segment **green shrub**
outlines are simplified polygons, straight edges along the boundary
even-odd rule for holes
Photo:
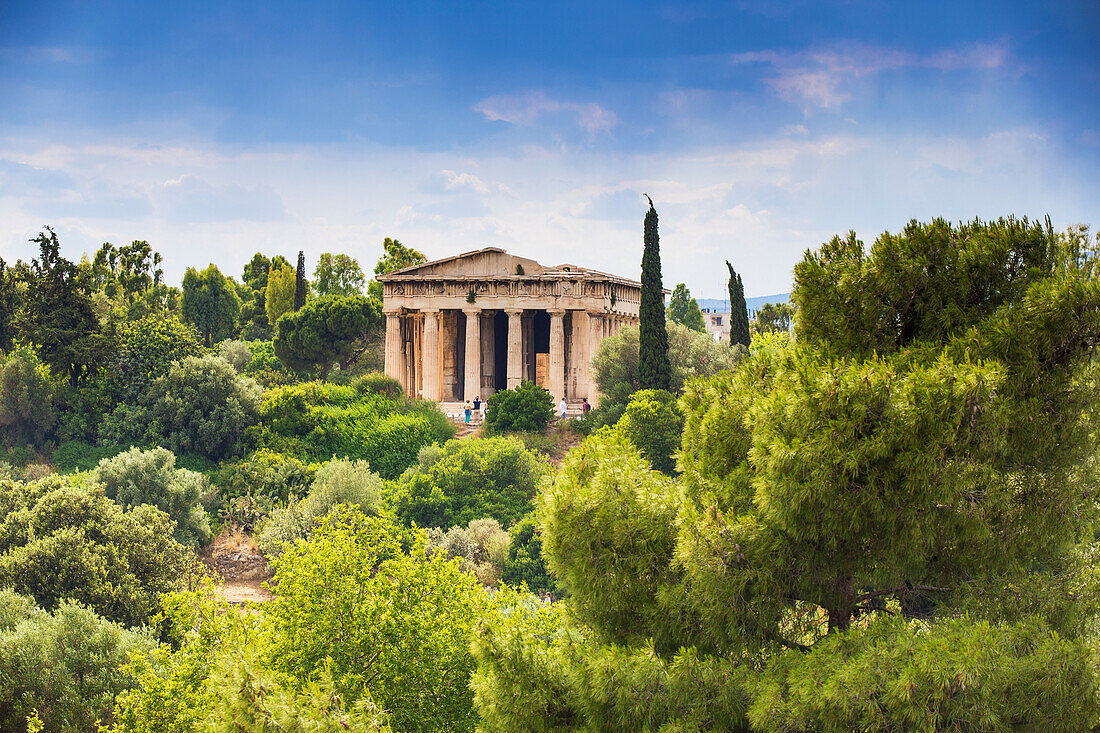
[[[20,348],[0,363],[0,442],[10,446],[41,446],[58,419],[50,389],[47,368],[41,364],[31,348]]]
[[[430,528],[426,534],[426,550],[429,555],[439,551],[448,559],[460,559],[460,569],[475,576],[482,586],[496,587],[500,582],[503,568],[507,559],[509,544],[509,534],[503,530],[498,520],[487,518],[472,520],[465,528],[456,526],[445,531],[441,528]]]
[[[394,478],[414,462],[421,447],[434,442],[442,442],[454,436],[454,426],[434,403],[421,400],[395,399],[351,385],[338,385],[310,382],[271,390],[264,398],[261,408],[261,424],[254,434],[256,445],[275,451],[291,454],[308,461],[321,461],[336,457],[367,461],[375,472],[386,478]]]
[[[550,576],[542,556],[542,547],[541,530],[532,513],[519,521],[509,530],[510,540],[506,557],[502,564],[501,581],[512,586],[518,586],[525,583],[530,591],[540,595],[548,592],[558,595],[560,591],[555,580]]]
[[[381,395],[389,399],[399,399],[404,393],[401,384],[398,380],[382,373],[375,372],[356,377],[351,384],[358,390],[362,392],[370,392]]]
[[[55,449],[52,455],[52,462],[56,470],[60,473],[70,473],[93,470],[103,459],[112,457],[125,450],[122,446],[114,445],[99,446],[77,440],[70,440],[62,443]]]
[[[209,519],[201,504],[202,497],[210,492],[210,485],[207,479],[199,473],[175,467],[176,458],[170,451],[160,448],[147,451],[133,448],[112,458],[103,459],[93,473],[94,480],[103,486],[107,497],[127,509],[144,504],[152,505],[165,512],[176,524],[174,536],[181,544],[193,546],[207,544],[211,538]]]
[[[290,543],[309,536],[317,522],[335,506],[341,504],[353,507],[369,516],[377,516],[380,512],[379,504],[383,481],[370,470],[366,462],[335,459],[318,467],[312,488],[302,500],[291,499],[286,505],[275,509],[257,528],[257,543],[268,557],[278,556]]]
[[[243,341],[228,339],[219,343],[217,347],[218,356],[224,359],[240,374],[245,373],[247,367],[253,358],[253,354],[249,344]]]
[[[44,612],[29,599],[7,590],[0,590],[0,666],[3,682],[0,686],[0,729],[13,732],[26,730],[27,717],[35,713],[43,726],[42,730],[51,732],[95,730],[97,721],[110,721],[115,697],[133,684],[133,678],[122,669],[130,655],[150,650],[156,644],[144,633],[130,631],[71,601],[63,601],[53,613]]]
[[[113,402],[138,403],[143,399],[156,379],[167,374],[173,363],[189,357],[197,357],[207,353],[193,325],[183,323],[174,316],[157,313],[123,324],[118,329],[118,348],[103,380],[103,388]]]
[[[680,447],[684,420],[676,396],[664,390],[641,390],[632,395],[623,415],[615,425],[615,429],[634,444],[655,469],[667,475],[675,475],[675,455]]]
[[[470,650],[471,633],[484,598],[473,579],[439,554],[425,560],[422,543],[411,555],[403,552],[388,521],[343,508],[329,514],[308,541],[296,543],[274,562],[278,595],[264,607],[263,619],[270,641],[268,657],[273,668],[304,684],[326,669],[349,705],[365,693],[391,715],[394,729],[411,733],[422,731],[472,731],[476,724],[469,681],[474,665]]]
[[[532,501],[540,480],[549,471],[545,460],[527,451],[520,440],[510,437],[493,437],[481,439],[451,440],[438,450],[431,447],[419,465],[406,471],[390,488],[390,502],[398,518],[406,524],[416,523],[419,527],[447,527],[467,524],[474,519],[493,518],[506,527],[532,510]]]
[[[165,628],[171,642],[147,653],[136,653],[127,668],[137,684],[117,697],[114,725],[104,730],[113,733],[190,733],[198,731],[255,731],[295,733],[341,733],[348,730],[390,733],[386,715],[378,710],[366,692],[355,691],[349,703],[324,668],[314,678],[302,682],[271,668],[265,655],[265,639],[258,614],[237,613],[228,602],[219,599],[211,581],[203,579],[195,590],[165,595]]]
[[[100,429],[100,443],[145,446],[159,445],[178,453],[192,453],[214,459],[219,459],[241,453],[244,430],[254,424],[259,417],[260,389],[251,379],[239,377],[229,363],[219,357],[190,357],[172,364],[166,375],[156,379],[140,403],[121,405],[105,418]]]
[[[176,525],[167,514],[152,506],[143,504],[127,512],[105,496],[99,485],[74,484],[68,479],[54,475],[25,485],[0,480],[0,585],[34,597],[39,606],[51,611],[66,597],[88,605],[100,616],[129,625],[146,624],[159,609],[158,594],[175,589],[188,568],[192,554],[172,537]]]
[[[213,479],[217,486],[222,500],[227,502],[243,496],[265,497],[274,502],[286,502],[293,496],[304,496],[315,477],[316,466],[304,463],[293,456],[278,453],[268,450],[258,450],[248,458],[224,464],[213,472]]]
[[[491,396],[487,403],[485,420],[487,428],[494,432],[522,431],[539,432],[545,428],[554,414],[553,398],[548,391],[534,383],[525,380],[514,389],[500,391]]]

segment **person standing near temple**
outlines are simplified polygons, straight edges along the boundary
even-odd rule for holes
[[[564,420],[566,416],[567,406],[566,400],[563,396],[559,403],[558,407],[560,415],[560,419]]]

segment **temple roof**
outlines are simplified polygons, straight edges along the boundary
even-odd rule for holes
[[[504,250],[494,246],[414,265],[375,277],[379,281],[423,280],[508,279],[570,279],[605,280],[641,288],[641,282],[568,263],[555,266],[544,266],[534,260],[509,254]]]

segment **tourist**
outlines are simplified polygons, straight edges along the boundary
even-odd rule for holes
[[[467,401],[464,406],[465,419],[465,423],[470,423],[471,417],[471,404]]]
[[[564,420],[566,416],[567,406],[566,400],[563,396],[558,405],[561,420]]]
[[[582,411],[583,415],[587,416],[591,409],[591,406],[588,401],[586,396],[583,400]]]
[[[481,407],[481,403],[480,396],[475,396],[473,403],[473,408],[474,412],[480,414]]]

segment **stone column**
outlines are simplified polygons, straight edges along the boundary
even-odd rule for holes
[[[564,317],[565,311],[560,309],[547,310],[550,318],[549,357],[549,383],[550,391],[556,403],[566,396],[565,387],[565,350]]]
[[[400,310],[385,310],[386,324],[385,353],[385,374],[398,380],[406,391],[409,391],[406,382],[405,345],[402,336],[402,328]]]
[[[463,309],[466,318],[465,327],[465,350],[464,373],[464,400],[472,402],[475,396],[479,396],[481,392],[481,309]]]
[[[509,308],[504,309],[508,316],[508,343],[507,366],[507,389],[518,387],[522,379],[523,359],[522,347],[523,343],[522,334],[522,317],[523,309]]]
[[[424,310],[424,323],[422,359],[423,372],[422,383],[422,396],[427,400],[440,401],[440,373],[441,369],[440,354],[440,342],[439,319],[440,315],[438,310]]]

